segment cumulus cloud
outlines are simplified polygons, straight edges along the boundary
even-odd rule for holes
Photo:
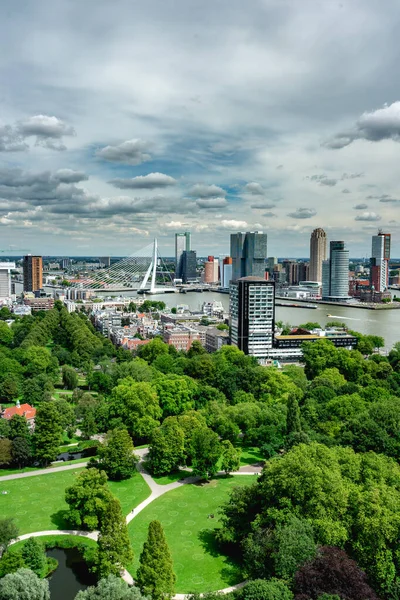
[[[199,208],[204,209],[217,209],[226,207],[228,204],[227,200],[224,198],[220,198],[216,197],[218,198],[200,198],[196,200],[196,204]]]
[[[77,183],[81,181],[85,181],[89,179],[86,173],[82,171],[77,171],[70,169],[60,169],[54,173],[54,178],[63,183]]]
[[[330,178],[325,174],[317,174],[310,176],[306,176],[306,179],[316,182],[320,185],[331,186],[329,187],[335,186],[338,180],[334,178]]]
[[[311,218],[317,214],[315,210],[316,209],[306,208],[300,208],[295,211],[287,214],[289,217],[297,219],[307,219]]]
[[[0,152],[13,152],[24,151],[28,149],[29,147],[17,133],[9,125],[0,126]]]
[[[221,226],[223,229],[232,230],[246,230],[248,227],[248,223],[245,221],[229,219],[228,220],[224,219],[221,222]]]
[[[400,201],[399,200],[392,197],[388,194],[383,194],[379,195],[370,195],[366,197],[368,198],[366,199],[377,200],[382,203],[397,203]]]
[[[355,205],[353,208],[356,210],[364,210],[368,208],[368,205],[364,203],[362,203]]]
[[[261,209],[265,210],[273,208],[276,206],[274,203],[272,203],[265,201],[259,201],[261,202],[256,202],[252,204],[251,203],[251,208],[254,209]]]
[[[337,183],[337,179],[329,178],[324,178],[318,183],[321,185],[332,187],[336,185]]]
[[[135,166],[151,160],[151,156],[149,152],[151,145],[149,142],[139,139],[132,139],[115,146],[109,145],[97,151],[95,156],[111,162],[116,162],[133,165]]]
[[[385,104],[382,108],[369,112],[364,112],[352,128],[347,131],[340,132],[324,143],[325,146],[332,149],[339,149],[349,145],[356,140],[365,140],[375,142],[389,139],[396,141],[400,141],[400,100],[389,105]]]
[[[35,145],[46,147],[46,148],[61,151],[66,150],[66,147],[62,141],[63,136],[76,136],[74,128],[68,125],[63,121],[54,116],[40,115],[36,115],[20,121],[16,124],[16,132],[24,139],[32,136],[36,137]]]
[[[155,172],[157,173],[150,173],[144,176],[139,176],[132,178],[117,178],[109,181],[110,184],[120,189],[150,189],[163,188],[176,185],[177,180],[165,174]]]
[[[343,195],[344,194],[348,194],[352,192],[348,189],[346,188],[342,190]]]
[[[381,216],[374,212],[365,212],[361,214],[356,216],[355,219],[357,221],[361,221],[374,222],[379,221],[381,220]]]
[[[268,218],[273,218],[277,216],[275,213],[271,212],[266,212],[265,214],[264,212],[262,216]]]
[[[349,173],[351,174],[343,173],[343,174],[341,178],[342,180],[353,179],[359,178],[364,176],[364,173],[360,172],[361,173]]]
[[[265,194],[265,190],[263,188],[261,184],[255,182],[251,182],[246,184],[244,188],[244,192],[253,195],[263,195]]]
[[[193,185],[188,192],[188,196],[196,198],[212,198],[223,197],[226,195],[226,191],[222,188],[213,184],[214,185],[198,184]]]

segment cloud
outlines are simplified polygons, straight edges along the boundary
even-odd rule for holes
[[[372,212],[365,212],[360,215],[357,215],[355,218],[356,221],[361,221],[374,222],[379,221],[381,220],[381,216],[376,213]]]
[[[151,155],[148,153],[152,144],[149,143],[140,139],[132,139],[115,146],[107,146],[97,151],[95,156],[111,162],[117,162],[136,166],[148,161],[151,160]]]
[[[248,228],[248,224],[246,221],[223,219],[221,222],[221,226],[223,229],[232,230],[245,230]]]
[[[311,218],[317,214],[315,210],[310,208],[300,208],[295,211],[288,214],[289,217],[297,219],[307,219]]]
[[[362,203],[355,205],[353,208],[356,210],[364,210],[368,208],[368,205],[364,203]]]
[[[262,216],[268,218],[273,218],[277,216],[275,213],[271,212],[266,212],[265,214],[264,212]]]
[[[28,149],[29,147],[17,133],[13,130],[11,126],[7,125],[3,126],[0,126],[0,152],[13,152],[24,151]]]
[[[188,192],[189,196],[197,198],[212,198],[223,197],[226,195],[226,191],[222,188],[213,184],[214,185],[198,184],[193,185]]]
[[[318,183],[321,185],[332,187],[336,185],[337,181],[337,179],[329,178],[324,178]]]
[[[265,191],[260,183],[252,182],[251,183],[247,183],[244,188],[244,192],[249,194],[256,195],[265,195]]]
[[[76,133],[73,127],[69,126],[60,119],[54,116],[41,115],[37,115],[28,118],[17,123],[16,128],[17,133],[24,139],[33,136],[37,137],[34,145],[46,147],[46,148],[61,151],[66,150],[66,146],[62,142],[63,136],[75,136]]]
[[[148,189],[163,188],[176,185],[177,180],[167,175],[158,172],[154,173],[150,173],[144,176],[139,176],[129,179],[117,178],[109,181],[110,184],[119,189]]]
[[[362,173],[351,173],[349,174],[345,173],[341,176],[341,180],[345,180],[359,178],[364,176],[364,173],[360,172]]]
[[[90,179],[83,171],[75,171],[71,169],[60,169],[54,173],[54,178],[63,183],[76,183]]]
[[[254,209],[261,209],[265,210],[273,208],[277,205],[276,204],[265,201],[259,201],[261,202],[256,202],[250,205],[251,208]]]
[[[325,146],[332,149],[340,149],[348,145],[357,140],[365,140],[375,142],[389,139],[396,141],[400,141],[400,100],[389,105],[385,103],[382,108],[369,112],[364,112],[356,122],[352,129],[338,133],[329,140],[324,143]]]
[[[343,195],[344,194],[348,194],[352,192],[348,189],[346,188],[342,190]]]
[[[199,208],[204,209],[217,209],[226,207],[228,204],[227,200],[224,198],[200,198],[196,200],[196,204]]]
[[[306,176],[306,179],[317,182],[320,185],[331,186],[329,187],[335,186],[338,180],[334,178],[330,178],[325,174],[316,175],[318,174],[310,176]]]
[[[384,203],[397,203],[400,201],[397,199],[393,198],[388,194],[382,194],[380,195],[371,195],[367,196],[367,199],[375,200],[379,200],[379,202]]]

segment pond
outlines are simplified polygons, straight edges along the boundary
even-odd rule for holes
[[[54,558],[58,561],[58,567],[54,573],[49,577],[49,585],[52,600],[73,600],[78,592],[87,588],[88,586],[96,584],[96,579],[89,571],[87,566],[80,552],[75,548],[67,548],[65,549],[57,548],[46,551],[47,556]]]

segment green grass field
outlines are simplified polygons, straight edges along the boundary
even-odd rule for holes
[[[3,518],[13,516],[21,534],[38,531],[69,528],[63,517],[63,513],[68,507],[64,500],[65,489],[73,484],[76,476],[80,471],[79,465],[77,469],[56,473],[0,482],[0,491],[7,491],[7,494],[0,494],[0,513]],[[125,481],[108,483],[113,494],[120,500],[124,515],[128,514],[132,509],[143,501],[150,494],[150,490],[144,480],[138,472],[130,479]]]
[[[167,484],[175,482],[190,476],[193,475],[192,472],[184,470],[180,470],[163,476],[153,476],[154,481],[160,485],[167,485]]]
[[[235,476],[237,477],[220,478],[213,480],[209,483],[186,485],[171,491],[153,502],[134,518],[128,526],[130,538],[135,557],[134,562],[129,568],[131,574],[135,576],[141,549],[146,538],[149,521],[157,519],[162,523],[172,555],[175,573],[177,577],[176,592],[182,593],[215,591],[240,582],[241,575],[239,567],[225,556],[221,555],[215,545],[212,532],[219,522],[218,509],[227,498],[233,487],[239,485],[248,485],[253,482],[252,476]],[[208,518],[213,513],[215,518]]]
[[[259,448],[255,447],[242,447],[241,457],[240,462],[241,466],[251,465],[260,462],[265,462],[265,458],[260,452]]]

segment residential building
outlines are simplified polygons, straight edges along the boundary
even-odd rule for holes
[[[232,282],[240,278],[250,276],[260,277],[264,279],[265,275],[265,263],[267,255],[267,235],[262,232],[254,231],[256,232],[239,232],[231,235],[231,255],[233,263],[232,276]]]
[[[24,416],[26,418],[28,425],[31,430],[34,429],[35,418],[37,409],[26,403],[21,405],[17,400],[16,406],[10,407],[2,410],[0,405],[0,417],[10,421],[14,415]]]
[[[181,276],[184,283],[189,283],[197,280],[197,261],[196,252],[191,250],[189,251],[184,250],[182,254],[180,261],[181,261]]]
[[[274,266],[278,264],[278,258],[276,257],[268,257],[267,260],[267,270],[271,276],[274,270]]]
[[[322,282],[322,262],[327,259],[327,237],[325,231],[321,228],[317,228],[312,232],[310,240],[310,264],[309,275],[306,279],[313,281]]]
[[[182,277],[182,255],[184,251],[191,252],[191,236],[190,232],[186,232],[182,233],[175,233],[175,275],[178,279]]]
[[[24,297],[23,301],[24,305],[30,307],[32,311],[37,311],[42,310],[46,311],[54,308],[54,298],[48,297]]]
[[[246,354],[252,355],[258,358],[266,358],[273,345],[273,335],[275,327],[274,303],[275,287],[273,282],[254,276],[242,277],[230,284],[230,312],[231,342]]]
[[[216,278],[215,276],[215,260],[214,256],[208,256],[208,258],[206,262],[205,260],[204,267],[204,272],[203,281],[208,284],[215,283],[218,281],[218,273]],[[217,264],[217,271],[218,269],[218,261]]]
[[[24,291],[30,292],[34,292],[42,288],[43,276],[43,262],[41,256],[27,255],[23,257],[23,281]]]
[[[222,269],[221,276],[221,287],[225,289],[229,288],[230,281],[232,280],[232,269],[233,267],[232,262],[232,258],[230,257],[225,257],[223,260],[221,268]]]
[[[330,259],[322,262],[322,297],[327,300],[334,301],[346,301],[349,297],[349,252],[343,241],[330,241]]]
[[[223,318],[224,313],[224,309],[223,304],[219,301],[211,301],[207,302],[203,302],[202,306],[202,310],[203,314],[212,317],[212,316],[216,316],[222,318]]]
[[[179,352],[181,350],[188,351],[195,340],[199,341],[199,332],[195,330],[188,327],[180,326],[166,325],[164,329],[163,336],[163,341],[169,345],[173,345]]]
[[[15,268],[15,262],[0,262],[0,299],[4,299],[10,297],[12,293],[11,288],[11,270]]]
[[[384,292],[387,288],[389,284],[389,266],[391,242],[391,234],[386,234],[379,230],[378,235],[372,236],[372,249],[370,263],[370,283],[376,292]]]
[[[106,268],[110,267],[111,263],[111,258],[108,256],[104,257],[100,257],[99,260],[102,265]]]
[[[59,265],[62,270],[64,270],[68,269],[71,265],[71,259],[69,258],[62,258],[60,261]]]
[[[216,328],[207,328],[205,335],[205,348],[209,353],[214,352],[219,350],[223,346],[229,344],[229,333],[226,331],[221,331]]]

